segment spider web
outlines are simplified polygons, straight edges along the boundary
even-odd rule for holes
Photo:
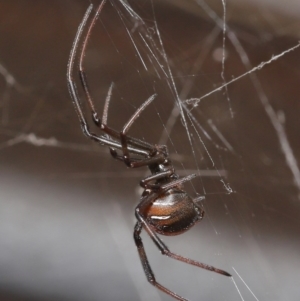
[[[298,300],[296,280],[300,267],[298,263],[300,182],[299,161],[299,67],[299,42],[295,33],[299,32],[299,21],[287,12],[274,7],[237,6],[229,1],[204,2],[200,1],[144,1],[107,1],[93,32],[84,61],[91,93],[100,114],[110,85],[114,83],[108,119],[111,128],[120,129],[143,102],[156,92],[157,97],[133,125],[130,134],[153,144],[166,144],[177,172],[182,176],[194,173],[199,176],[186,186],[192,196],[204,196],[203,205],[206,215],[203,221],[183,236],[163,238],[172,251],[226,270],[234,276],[232,280],[169,260],[160,255],[147,236],[143,236],[152,268],[159,282],[190,300],[284,300]],[[1,192],[0,262],[2,267],[0,287],[4,301],[7,296],[17,299],[44,300],[171,300],[147,284],[132,239],[133,211],[140,195],[139,180],[148,174],[146,169],[128,170],[121,164],[111,159],[106,148],[100,147],[83,137],[67,91],[65,75],[68,56],[75,32],[90,1],[41,1],[33,6],[25,2],[17,4],[2,3],[0,64],[1,172]]]

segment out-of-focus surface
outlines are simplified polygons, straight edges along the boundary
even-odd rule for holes
[[[262,1],[258,0],[233,0],[227,1],[211,0],[207,1],[199,0],[188,0],[184,1],[180,0],[164,0],[167,2],[178,7],[183,10],[193,15],[201,16],[202,18],[209,19],[209,15],[207,7],[213,8],[214,11],[221,16],[224,10],[220,2],[226,4],[226,10],[232,23],[236,22],[242,25],[249,27],[258,31],[275,32],[277,36],[291,36],[299,37],[300,27],[299,21],[300,9],[300,2],[297,0],[282,1],[272,0],[266,0]],[[196,9],[201,6],[202,10]]]
[[[174,164],[181,175],[199,171],[203,177],[193,180],[193,187],[186,185],[192,194],[205,194],[204,208],[207,212],[204,220],[184,235],[164,239],[168,246],[175,252],[226,270],[232,274],[245,301],[260,300],[299,300],[300,195],[299,164],[300,159],[299,130],[300,96],[299,48],[227,86],[228,91],[223,90],[201,100],[187,118],[192,148],[180,117],[176,116],[173,127],[168,123],[176,98],[166,66],[172,70],[174,84],[182,100],[201,97],[223,84],[222,74],[222,3],[211,11],[198,1],[196,14],[157,1],[129,2],[137,13],[141,15],[154,39],[159,42],[155,25],[159,29],[169,62],[160,69],[151,52],[138,38],[138,34],[146,35],[140,23],[133,26],[119,1],[115,1],[115,6],[106,5],[94,30],[85,60],[85,65],[92,93],[100,112],[111,81],[115,83],[108,119],[113,128],[119,129],[145,99],[157,91],[158,97],[133,126],[131,134],[152,143],[163,141],[167,130],[169,137],[167,141]],[[0,93],[1,97],[0,188],[0,300],[172,300],[147,283],[133,241],[134,209],[139,197],[138,183],[147,173],[146,169],[130,170],[110,157],[107,149],[94,144],[83,136],[66,87],[66,68],[72,41],[89,1],[1,1],[0,8]],[[278,31],[278,19],[267,14],[260,16],[271,26],[258,31],[250,27],[248,22],[238,23],[235,14],[247,19],[247,12],[228,1],[225,69],[224,76],[227,82],[297,45],[298,40],[288,33],[286,12],[282,15],[284,31]],[[147,236],[143,235],[151,264],[157,278],[164,285],[190,300],[241,300],[238,290],[230,279],[175,262],[160,255]],[[147,69],[143,66],[134,46],[139,50]],[[299,25],[293,15],[292,30]],[[136,44],[132,45],[127,28]],[[206,14],[205,20],[197,16]]]

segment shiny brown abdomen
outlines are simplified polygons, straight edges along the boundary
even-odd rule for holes
[[[146,219],[149,224],[154,231],[160,234],[169,236],[181,234],[189,229],[197,222],[202,218],[203,214],[202,210],[195,204],[190,196],[186,193],[184,191],[171,189],[154,201],[147,212]]]

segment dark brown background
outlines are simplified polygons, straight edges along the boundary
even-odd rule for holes
[[[138,182],[146,173],[146,169],[131,171],[112,159],[105,148],[98,147],[83,137],[68,94],[65,75],[68,57],[74,36],[89,1],[0,1],[0,62],[18,82],[11,87],[7,86],[4,77],[0,78],[1,111],[0,178],[0,292],[1,300],[171,300],[148,285],[142,270],[133,241],[134,209],[139,197]],[[201,136],[215,163],[213,167],[193,129],[188,126],[194,136],[195,162],[180,118],[169,133],[172,143],[168,142],[171,155],[181,175],[199,167],[204,177],[192,181],[196,191],[200,193],[205,189],[206,199],[203,203],[207,214],[204,220],[185,235],[164,239],[173,251],[224,269],[232,273],[245,301],[255,300],[233,269],[240,274],[259,300],[299,300],[299,271],[300,193],[282,150],[282,146],[249,76],[247,76],[228,87],[230,107],[223,93],[219,92],[203,100],[193,112],[197,120],[212,138],[212,142],[200,131]],[[145,111],[131,133],[152,143],[158,143],[175,100],[164,79],[158,80],[153,70],[137,72],[138,61],[115,10],[108,3],[94,31],[85,61],[91,89],[100,111],[111,80],[116,84],[110,109],[109,124],[119,129],[139,105],[155,91],[159,94],[152,106]],[[156,17],[172,67],[179,92],[189,78],[198,57],[205,62],[194,75],[194,83],[186,98],[202,96],[222,84],[220,62],[215,58],[222,45],[221,31],[208,48],[208,38],[217,25],[202,11],[192,13],[155,0]],[[256,75],[274,111],[285,116],[284,128],[294,156],[299,161],[300,156],[299,137],[300,90],[299,49],[288,54],[257,72]],[[256,66],[298,43],[293,33],[299,22],[284,15],[261,14],[260,28],[254,28],[255,22],[236,22],[241,18],[253,20],[254,14],[228,3],[228,24],[249,55],[252,65]],[[159,281],[191,300],[240,300],[237,290],[230,279],[184,265],[162,257],[147,237],[143,235],[152,266]],[[237,77],[247,70],[235,48],[227,37],[226,79]],[[153,16],[148,1],[132,4],[135,10],[143,16],[151,27]],[[228,195],[221,182],[215,170],[225,170],[224,179],[235,192]],[[210,119],[234,150],[228,151],[211,126]],[[222,17],[222,8],[220,3],[217,12]],[[230,106],[235,114],[231,119]],[[276,20],[283,20],[281,27]]]

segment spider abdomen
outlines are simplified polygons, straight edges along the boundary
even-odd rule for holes
[[[185,192],[181,190],[170,189],[166,193],[162,195],[154,201],[147,212],[146,219],[149,224],[154,231],[160,234],[169,236],[181,234],[189,229],[197,222],[203,217],[203,211],[196,205],[191,197]]]

